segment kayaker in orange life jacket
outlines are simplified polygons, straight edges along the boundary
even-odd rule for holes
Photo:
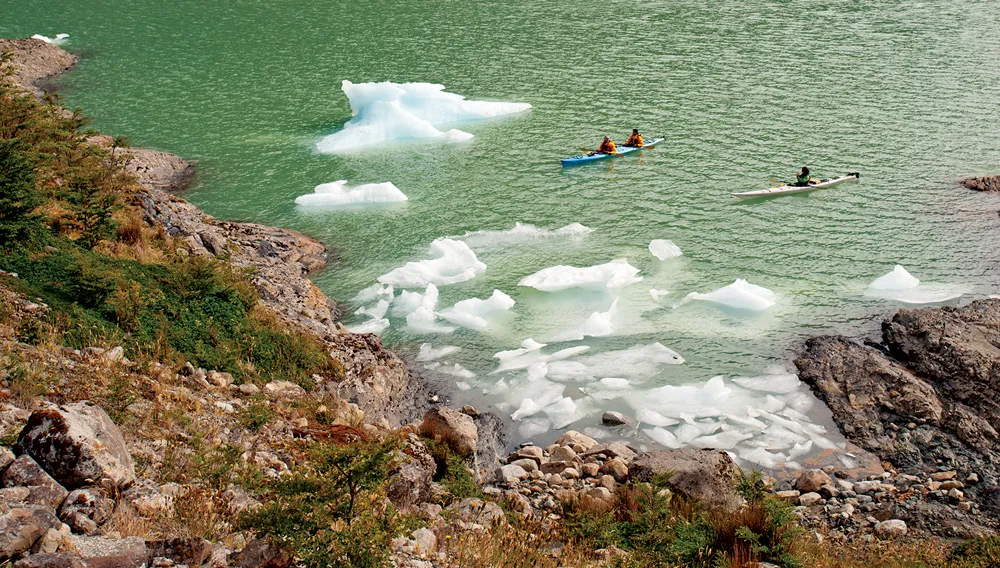
[[[616,154],[616,146],[609,136],[605,136],[604,139],[599,147],[593,154]]]
[[[633,129],[632,133],[628,139],[624,144],[624,146],[640,147],[644,147],[644,142],[642,137],[637,129]]]

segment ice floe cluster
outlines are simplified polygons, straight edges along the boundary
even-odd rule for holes
[[[422,139],[435,139],[451,143],[471,139],[474,135],[457,129],[442,131],[441,126],[514,114],[531,109],[531,104],[505,102],[471,101],[458,94],[444,92],[444,85],[427,83],[409,83],[375,82],[356,84],[346,80],[342,84],[343,91],[350,101],[353,117],[341,130],[322,139],[317,145],[318,152],[340,154],[392,142]]]
[[[519,286],[531,287],[541,291],[550,292],[556,292],[570,289],[575,287],[597,289],[618,289],[641,281],[642,277],[637,276],[640,270],[630,265],[626,259],[617,259],[605,264],[587,267],[577,267],[560,265],[546,268],[520,280]]]
[[[400,202],[409,200],[406,195],[390,182],[367,184],[352,187],[348,187],[346,179],[316,186],[313,193],[300,196],[295,199],[296,205],[305,206],[340,207],[353,205]]]

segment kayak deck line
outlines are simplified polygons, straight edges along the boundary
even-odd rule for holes
[[[664,140],[663,138],[657,138],[645,143],[643,147],[631,146],[620,146],[615,154],[604,154],[596,153],[592,155],[583,155],[561,159],[561,162],[564,167],[584,164],[610,158],[629,154],[645,148],[649,148]]]
[[[737,193],[731,193],[732,197],[739,199],[749,199],[772,196],[788,195],[808,192],[833,186],[846,181],[855,181],[860,179],[860,174],[856,172],[845,175],[821,180],[817,183],[804,186],[800,186],[784,184],[766,189]]]

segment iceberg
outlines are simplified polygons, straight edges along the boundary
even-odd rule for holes
[[[358,325],[349,327],[348,329],[351,333],[360,334],[372,333],[376,334],[380,333],[389,327],[390,323],[389,320],[380,318],[378,319],[370,319]]]
[[[596,289],[619,289],[641,281],[643,277],[638,277],[639,270],[628,263],[626,259],[617,259],[605,264],[582,268],[562,265],[547,268],[521,279],[518,286],[532,287],[538,290],[548,292],[556,292],[576,287]]]
[[[394,287],[381,284],[375,284],[358,292],[354,300],[360,303],[366,303],[374,301],[381,298],[387,299],[391,301],[394,295]]]
[[[775,305],[776,299],[774,292],[766,288],[749,283],[743,279],[737,279],[734,283],[706,294],[696,293],[689,294],[685,299],[701,300],[715,303],[738,309],[754,311],[763,311]]]
[[[424,307],[421,307],[406,316],[407,328],[410,332],[417,334],[448,334],[454,332],[456,328],[444,325],[437,322],[437,315],[431,310]]]
[[[529,224],[524,224],[516,222],[514,228],[507,230],[484,230],[468,232],[463,236],[456,238],[465,242],[475,248],[487,248],[493,246],[504,246],[546,239],[558,238],[581,239],[594,230],[579,223],[573,223],[555,230],[542,228]]]
[[[870,283],[864,294],[868,295],[909,304],[920,304],[939,303],[954,299],[963,295],[964,291],[956,288],[937,285],[922,285],[920,280],[914,277],[901,265],[896,265],[893,271],[876,279]]]
[[[451,239],[439,239],[431,242],[430,255],[434,258],[418,261],[412,261],[378,278],[379,282],[401,288],[423,288],[431,284],[442,286],[467,281],[486,271],[486,265],[478,260],[474,252],[464,242]]]
[[[503,116],[522,112],[531,108],[531,104],[503,102],[470,101],[457,94],[445,92],[443,84],[375,82],[357,84],[344,80],[341,88],[350,101],[353,118],[344,125],[343,129],[320,140],[316,149],[322,153],[341,154],[390,142],[419,139],[434,139],[450,143],[472,139],[472,134],[454,129],[444,132],[437,127],[443,125]]]
[[[500,360],[500,366],[492,373],[529,368],[540,363],[548,363],[568,358],[589,350],[590,346],[577,346],[565,349],[546,355],[539,351],[547,345],[539,343],[530,338],[524,341],[521,348],[497,353],[493,357]]]
[[[601,337],[611,335],[614,331],[614,327],[612,321],[617,312],[618,299],[614,299],[608,311],[604,312],[595,312],[590,315],[587,320],[578,326],[565,332],[556,335],[552,340],[558,342],[582,340],[586,337]]]
[[[388,203],[408,201],[408,197],[390,182],[371,184],[365,184],[348,188],[346,179],[319,185],[314,188],[314,193],[300,196],[295,199],[295,204],[303,206],[317,206],[336,207],[363,204]]]
[[[397,297],[393,303],[392,315],[395,317],[403,317],[413,312],[422,307],[430,310],[434,310],[437,304],[439,293],[438,287],[432,283],[427,285],[424,293],[404,291]]]
[[[459,301],[454,306],[439,313],[441,318],[457,325],[480,331],[485,330],[488,325],[486,316],[495,312],[508,310],[515,305],[515,301],[509,296],[499,290],[494,290],[492,296],[485,300],[475,298]]]
[[[53,38],[51,38],[41,34],[35,34],[31,36],[31,40],[32,39],[40,40],[50,44],[57,45],[63,44],[70,37],[69,34],[64,33],[60,33]]]
[[[683,254],[680,248],[671,241],[669,240],[656,239],[651,241],[648,246],[650,253],[657,258],[662,261],[667,259],[681,256]]]
[[[622,377],[618,379],[602,379],[602,383],[606,380],[625,380],[628,385],[627,379],[638,380],[650,377],[656,374],[661,365],[680,365],[685,361],[678,353],[657,342],[647,345],[638,345],[622,350],[609,351],[581,358],[576,361],[559,361],[550,363],[548,376],[557,380],[592,380],[598,377]]]

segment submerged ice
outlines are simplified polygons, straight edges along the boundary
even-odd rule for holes
[[[681,249],[671,241],[669,240],[656,239],[651,241],[648,246],[650,253],[657,258],[662,261],[668,258],[678,257],[682,255]]]
[[[533,241],[557,238],[572,239],[580,239],[591,233],[594,230],[579,223],[573,223],[557,229],[547,229],[528,224],[524,224],[517,222],[512,229],[504,230],[484,230],[468,232],[463,236],[456,238],[465,242],[472,248],[488,248],[492,246],[505,246],[524,243]]]
[[[403,202],[408,200],[407,196],[400,191],[395,185],[389,182],[348,187],[346,179],[319,185],[314,188],[314,193],[300,196],[295,199],[296,204],[302,206],[321,206],[332,207],[365,204]]]
[[[316,146],[320,152],[338,154],[395,141],[419,139],[437,139],[447,142],[458,142],[472,138],[472,134],[454,129],[442,132],[438,126],[484,119],[519,113],[531,108],[530,104],[505,102],[471,101],[458,94],[444,92],[444,85],[427,83],[408,83],[376,82],[356,84],[346,80],[341,85],[350,102],[353,118],[345,124],[342,130],[322,139]]]

